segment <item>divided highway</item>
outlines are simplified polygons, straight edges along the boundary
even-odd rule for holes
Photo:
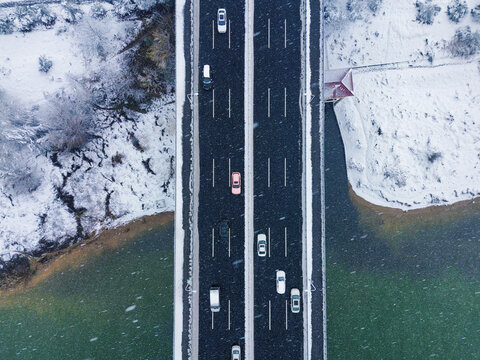
[[[182,28],[183,52],[185,72],[177,71],[177,76],[185,80],[185,97],[191,100],[176,107],[182,109],[181,124],[177,126],[177,141],[181,142],[182,162],[177,168],[182,180],[177,196],[183,200],[176,210],[176,242],[183,241],[176,254],[175,307],[175,359],[215,360],[232,359],[232,347],[238,345],[242,353],[240,359],[277,360],[322,359],[326,353],[320,354],[324,336],[324,323],[320,323],[324,306],[310,312],[312,303],[317,305],[324,302],[324,289],[312,295],[314,281],[319,287],[324,277],[319,271],[322,264],[314,259],[312,277],[311,249],[318,249],[320,223],[312,212],[311,195],[319,197],[320,177],[314,178],[314,186],[305,191],[306,184],[319,172],[320,161],[309,163],[310,155],[319,153],[318,139],[320,119],[310,113],[310,97],[320,97],[318,60],[321,56],[317,49],[306,55],[305,44],[316,46],[308,35],[305,8],[310,2],[267,0],[225,1],[215,2],[204,0],[177,0],[177,8],[186,16]],[[241,174],[241,194],[232,195],[232,175],[235,171]],[[218,28],[217,12],[220,7],[226,9],[226,32]],[[292,310],[291,290],[300,294],[299,309]],[[204,86],[204,68],[207,64],[214,86]],[[285,273],[285,284],[276,283],[277,270]],[[308,218],[314,224],[315,234],[306,234]],[[257,245],[258,235],[267,244],[260,254]],[[310,55],[315,69],[311,70],[312,78],[306,76]],[[312,336],[311,318],[318,322],[315,328],[322,332]],[[219,305],[211,294],[211,288],[219,289]],[[312,148],[308,148],[306,138],[317,142]],[[315,4],[312,10],[320,12],[321,4]],[[308,95],[311,88],[315,88],[312,96]],[[319,29],[313,26],[317,38]]]

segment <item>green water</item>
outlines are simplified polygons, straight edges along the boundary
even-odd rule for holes
[[[379,232],[362,224],[357,210],[349,198],[343,146],[331,109],[327,107],[326,138],[326,242],[327,264],[327,333],[328,359],[393,359],[416,359],[480,360],[480,226],[478,210],[464,210],[447,222],[435,218],[426,223],[416,222],[391,231]],[[369,223],[375,224],[375,219]]]
[[[78,268],[58,273],[36,287],[10,298],[5,302],[0,302],[0,359],[171,359],[172,349],[173,306],[173,227],[169,226],[157,228],[139,235],[134,241],[123,247],[105,251],[99,256],[93,256]]]
[[[348,271],[340,265],[328,266],[328,282],[336,285],[329,286],[327,294],[328,307],[329,359],[480,359],[480,325],[478,321],[480,312],[480,294],[474,291],[480,290],[478,281],[474,280],[469,281],[458,271],[451,269],[432,279],[416,279],[401,273],[377,274],[365,271],[357,272]]]

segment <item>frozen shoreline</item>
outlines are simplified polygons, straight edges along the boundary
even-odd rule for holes
[[[471,26],[472,32],[480,30],[480,24],[473,22],[469,14],[458,23],[450,21],[445,11],[451,1],[436,1],[441,8],[432,25],[421,24],[415,21],[416,12],[415,1],[401,2],[385,0],[376,14],[364,17],[335,30],[330,29],[326,42],[328,51],[327,62],[329,68],[353,67],[355,97],[344,99],[335,105],[335,111],[344,143],[348,179],[355,193],[369,202],[376,205],[407,210],[450,204],[480,196],[480,184],[476,179],[480,178],[480,90],[477,86],[480,82],[480,58],[479,53],[469,57],[455,57],[450,53],[449,44],[456,30]],[[476,5],[475,1],[467,1],[470,9]]]

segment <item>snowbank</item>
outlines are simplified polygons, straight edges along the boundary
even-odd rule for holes
[[[416,21],[415,1],[403,1],[385,0],[375,14],[364,12],[361,19],[351,22],[338,22],[330,26],[327,38],[327,68],[354,67],[354,89],[355,97],[342,100],[334,107],[345,147],[347,172],[349,181],[356,194],[374,204],[407,210],[435,205],[442,205],[473,198],[480,194],[480,152],[480,53],[466,58],[452,57],[449,44],[457,29],[471,26],[472,32],[480,30],[480,24],[473,22],[469,13],[458,24],[449,20],[446,10],[451,1],[433,1],[442,8],[430,26]],[[476,1],[466,1],[470,9],[476,5]]]

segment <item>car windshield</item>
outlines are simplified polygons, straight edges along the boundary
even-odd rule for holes
[[[279,277],[278,280],[280,281],[284,281],[284,277]]]

